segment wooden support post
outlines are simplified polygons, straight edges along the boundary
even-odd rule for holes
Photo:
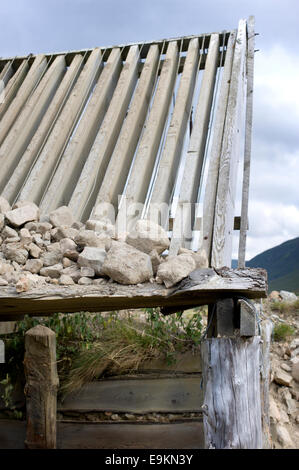
[[[56,364],[56,340],[55,333],[46,326],[38,325],[25,333],[25,353],[24,366],[26,379],[25,392],[26,398],[27,428],[25,446],[30,449],[56,449],[56,420],[57,398],[57,390],[59,382]]]
[[[272,448],[272,443],[270,431],[269,399],[270,373],[270,348],[273,325],[272,321],[268,320],[263,320],[260,325],[262,342],[261,347],[260,354],[261,352],[260,363],[261,387],[261,405],[262,419],[263,441],[263,448],[267,449]]]
[[[204,340],[201,346],[204,387],[204,403],[203,408],[204,420],[205,447],[219,449],[257,449],[262,448],[262,431],[259,370],[260,337],[256,336],[248,339],[240,338],[212,338]]]

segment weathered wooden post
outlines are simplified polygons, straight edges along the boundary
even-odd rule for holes
[[[204,402],[203,407],[204,419],[205,447],[219,449],[259,449],[263,447],[263,435],[260,378],[260,361],[261,337],[254,334],[255,320],[253,316],[250,336],[240,336],[240,326],[243,320],[237,317],[240,310],[231,298],[218,302],[214,309],[217,325],[215,336],[204,340],[201,346],[204,387]],[[246,311],[247,330],[251,328],[248,322],[248,311]],[[229,305],[234,306],[229,310]],[[226,322],[222,321],[226,317]]]
[[[34,449],[56,449],[56,421],[57,399],[57,390],[59,382],[56,363],[56,340],[55,333],[50,329],[42,325],[38,325],[26,332],[25,337],[25,354],[24,365],[26,380],[25,390],[26,402],[27,427],[25,444],[27,448]]]

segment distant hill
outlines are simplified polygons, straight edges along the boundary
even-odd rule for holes
[[[263,252],[253,258],[249,261],[246,261],[246,266],[251,267],[260,267],[266,269],[268,273],[269,288],[269,292],[272,290],[287,290],[299,293],[299,236],[297,238],[290,240]],[[235,264],[233,259],[232,267]]]

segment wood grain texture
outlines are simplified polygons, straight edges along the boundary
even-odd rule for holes
[[[56,449],[56,422],[57,400],[57,391],[59,382],[56,363],[56,337],[54,332],[45,326],[38,325],[26,332],[25,337],[25,353],[24,366],[26,381],[25,389],[26,401],[26,416],[27,420],[26,439],[25,446],[30,449]]]
[[[262,321],[260,325],[261,333],[261,337],[262,341],[260,353],[260,369],[261,391],[261,406],[262,418],[263,440],[263,448],[267,449],[272,448],[272,442],[270,428],[269,400],[270,374],[271,363],[270,356],[271,339],[273,327],[273,324],[271,320],[267,319]]]
[[[167,289],[162,285],[154,283],[146,283],[139,285],[126,286],[105,281],[99,286],[64,286],[44,285],[19,294],[14,287],[0,287],[0,320],[14,320],[25,314],[36,316],[49,315],[58,312],[70,313],[80,311],[106,311],[130,308],[134,309],[146,307],[176,307],[179,311],[181,306],[188,307],[213,303],[221,298],[230,297],[234,294],[242,294],[249,298],[261,298],[267,296],[267,274],[263,269],[255,268],[241,270],[219,269],[211,275],[202,275],[201,270],[196,270],[173,288]]]
[[[251,16],[248,21],[247,26],[247,59],[246,63],[247,83],[246,119],[245,130],[244,158],[243,175],[243,188],[242,195],[241,218],[240,234],[239,241],[238,265],[239,269],[245,267],[246,243],[248,224],[248,212],[249,194],[250,172],[251,149],[252,133],[253,107],[253,93],[254,71],[254,53],[255,41],[254,24],[255,22],[254,17]]]
[[[217,449],[262,449],[262,435],[261,412],[259,367],[260,337],[256,336],[250,339],[232,338],[213,338],[204,340],[201,347],[204,384],[204,403],[203,407],[204,417],[205,448]]]
[[[244,97],[244,69],[246,49],[246,20],[240,20],[235,46],[230,87],[224,132],[221,152],[215,211],[211,265],[216,267],[223,266],[230,266],[231,262],[232,243],[234,216],[235,199],[237,172],[239,154],[240,134],[242,126],[241,120]]]

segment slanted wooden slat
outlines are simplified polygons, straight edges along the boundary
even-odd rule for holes
[[[42,53],[36,57],[36,58],[29,71],[27,75],[19,89],[16,96],[7,110],[5,114],[5,119],[1,119],[0,124],[0,145],[4,140],[15,120],[19,114],[23,106],[34,89],[41,78],[47,67],[47,62],[45,57]]]
[[[47,138],[57,119],[65,101],[69,94],[78,75],[82,65],[83,59],[81,55],[74,56],[74,58],[70,66],[66,72],[61,83],[42,120],[32,139],[28,145],[19,162],[15,168],[13,174],[7,182],[3,191],[2,196],[12,203],[16,198],[21,187],[31,167],[42,148]]]
[[[0,105],[0,119],[2,120],[5,113],[12,101],[15,97],[29,69],[29,65],[28,60],[24,60],[20,65],[16,72],[11,78],[7,84],[4,91],[5,95],[5,99]]]
[[[86,102],[95,80],[99,72],[99,68],[102,60],[101,54],[99,49],[94,49],[78,79],[74,88],[53,128],[51,133],[43,149],[34,165],[26,182],[19,195],[19,199],[32,201],[39,204],[44,191],[56,163],[72,131],[78,120],[80,111]]]
[[[174,223],[173,233],[170,250],[171,255],[176,255],[182,242],[184,246],[188,246],[187,238],[191,239],[195,212],[195,208],[203,164],[207,135],[213,96],[216,73],[217,62],[219,54],[219,35],[215,34],[211,36],[207,60],[200,91],[195,117],[193,129],[191,136],[185,164],[183,177],[181,185],[176,217]],[[184,211],[184,206],[187,202],[187,205]]]
[[[150,203],[151,205],[163,203],[169,203],[170,198],[175,181],[187,126],[191,109],[192,99],[198,70],[199,50],[199,43],[198,39],[193,39],[189,44],[188,52],[180,82],[173,112],[164,147],[159,164],[158,170],[154,185]],[[168,221],[168,214],[163,214],[165,219],[160,221],[161,225],[165,227]],[[153,216],[150,210],[149,217]]]
[[[96,200],[93,218],[97,218],[97,205],[103,203],[112,203],[116,211],[117,210],[118,196],[122,194],[129,171],[132,160],[145,120],[156,76],[159,56],[159,49],[157,45],[152,45],[149,51],[131,104],[115,148],[106,171],[105,176]]]
[[[145,124],[145,128],[141,138],[127,185],[125,195],[118,216],[118,224],[122,225],[122,220],[127,222],[127,230],[136,220],[135,215],[128,213],[127,208],[133,208],[136,203],[140,203],[144,204],[151,178],[164,127],[175,82],[178,62],[178,46],[176,40],[169,43],[165,62],[164,62],[151,109]]]
[[[202,230],[201,245],[210,260],[211,258],[211,250],[213,231],[216,198],[221,149],[222,143],[229,91],[233,57],[236,36],[236,32],[232,32],[229,38],[227,47],[225,61],[221,81],[217,107],[213,128],[213,134],[207,179],[203,203],[203,217],[201,229]]]
[[[79,179],[73,192],[69,202],[69,206],[77,217],[89,216],[110,158],[114,148],[126,113],[138,78],[139,50],[138,46],[133,46],[129,52],[111,101],[110,105],[85,163]]]
[[[3,69],[0,74],[0,85],[2,81],[2,86],[6,86],[9,80],[13,74],[13,70],[12,63],[14,61],[8,61],[5,65]]]
[[[103,70],[82,118],[73,136],[60,161],[57,169],[40,205],[41,213],[46,214],[58,207],[68,203],[75,185],[80,175],[86,159],[93,144],[97,133],[102,122],[106,111],[109,104],[121,70],[121,55],[119,49],[114,49],[110,55],[108,61]]]
[[[252,126],[253,102],[253,87],[254,65],[254,50],[255,44],[254,21],[254,17],[250,16],[247,25],[247,34],[248,38],[247,43],[247,91],[246,114],[245,137],[244,157],[243,180],[242,205],[241,210],[241,220],[239,244],[238,267],[242,268],[245,267],[246,241],[248,225],[248,208],[249,190],[250,170],[251,148]]]
[[[1,168],[0,183],[1,190],[12,173],[22,154],[25,150],[33,135],[55,92],[66,69],[65,60],[63,56],[58,56],[47,71],[39,84],[27,101],[3,142],[0,148],[0,164]]]
[[[233,227],[237,170],[239,154],[240,132],[242,128],[242,107],[244,99],[244,69],[246,49],[246,20],[240,20],[235,47],[231,79],[227,111],[222,145],[215,211],[211,265],[216,267],[225,266],[230,266],[231,262]]]

